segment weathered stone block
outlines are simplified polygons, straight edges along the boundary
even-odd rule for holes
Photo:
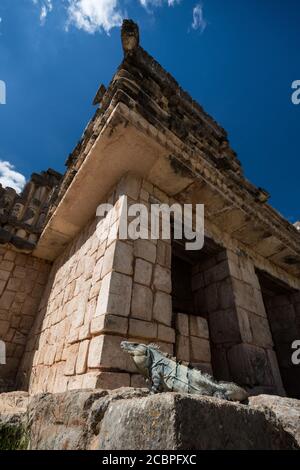
[[[176,316],[176,328],[180,335],[187,336],[189,336],[189,317],[187,314],[177,313]]]
[[[140,199],[145,202],[148,202],[149,198],[149,192],[148,192],[143,189],[141,189],[140,195]]]
[[[32,449],[79,450],[87,449],[116,450],[136,450],[180,451],[189,449],[212,450],[227,450],[231,449],[256,450],[260,449],[277,450],[298,449],[300,445],[299,428],[299,403],[295,400],[264,395],[250,398],[250,405],[246,406],[213,398],[167,393],[149,396],[147,390],[124,388],[116,390],[83,390],[71,391],[61,394],[42,394],[33,396],[28,405],[22,403],[23,397],[14,400],[16,407],[9,403],[2,413],[13,410],[13,423],[20,423],[20,414],[27,413],[29,424],[28,431]],[[99,373],[94,372],[79,377],[84,387],[84,379],[90,376],[89,380],[94,381]],[[50,412],[55,408],[55,413]]]
[[[80,342],[79,347],[78,354],[76,362],[76,374],[84,374],[86,371],[87,365],[87,361],[89,344],[89,340],[85,340]]]
[[[92,285],[94,285],[101,280],[102,276],[102,272],[103,264],[104,257],[102,256],[96,263],[94,269],[92,279]]]
[[[15,293],[13,292],[5,291],[1,297],[0,302],[0,309],[2,309],[9,310],[11,307],[15,297]]]
[[[148,240],[139,239],[134,242],[134,253],[135,257],[140,258],[141,258],[152,263],[155,263],[156,259],[156,248],[155,244]]]
[[[220,309],[228,309],[234,306],[235,304],[235,297],[232,283],[233,279],[228,278],[224,280],[217,284],[219,300]]]
[[[248,343],[252,343],[253,338],[252,335],[251,327],[249,319],[249,315],[253,315],[251,313],[240,307],[236,307],[238,322],[239,325],[242,342]]]
[[[212,284],[208,286],[204,289],[205,307],[207,312],[212,312],[218,310],[220,304],[218,292],[217,288],[217,284]]]
[[[116,191],[117,197],[121,195],[126,195],[130,198],[136,201],[139,199],[140,192],[142,183],[140,177],[137,176],[129,173],[122,178],[118,184]]]
[[[10,272],[2,269],[0,269],[0,280],[5,281],[7,281],[10,276]]]
[[[158,322],[168,326],[171,326],[172,318],[172,299],[171,295],[161,292],[157,291],[155,295],[154,300],[153,314],[153,318]]]
[[[207,285],[221,281],[225,279],[230,275],[228,263],[226,260],[224,260],[204,272],[204,284]]]
[[[92,338],[90,342],[88,356],[88,360],[87,364],[89,368],[99,368],[101,363],[101,356],[103,349],[104,336],[102,335]]]
[[[74,390],[78,390],[82,388],[83,377],[82,375],[79,375],[75,376],[69,377],[68,381],[67,390],[70,391]]]
[[[239,263],[242,279],[245,282],[253,286],[254,287],[259,288],[258,280],[255,271],[253,263],[251,259],[241,256],[239,258]]]
[[[217,344],[222,344],[230,342],[236,343],[241,341],[240,329],[237,317],[236,311],[233,307],[232,309],[224,310],[217,311],[209,314],[209,324],[211,340]]]
[[[264,318],[267,318],[266,311],[262,294],[261,290],[259,289],[254,288],[254,296],[256,304],[256,306],[255,313],[260,316]]]
[[[255,346],[244,344],[234,345],[228,352],[227,355],[233,380],[242,385],[251,387],[259,385],[262,386],[274,386],[273,376],[268,358],[264,349]]]
[[[87,308],[88,298],[89,293],[87,290],[84,295],[83,293],[82,296],[78,296],[77,303],[77,307],[74,312],[72,316],[72,326],[73,328],[77,328],[83,325],[85,317],[85,313]]]
[[[153,284],[154,288],[160,291],[162,291],[168,294],[172,292],[171,274],[170,270],[167,269],[160,266],[161,265],[156,265],[154,269],[154,275]]]
[[[114,336],[106,334],[92,338],[89,349],[88,360],[88,367],[93,369],[97,368],[110,370],[111,369],[130,372],[136,372],[136,368],[130,356],[121,350],[120,343],[126,338],[119,336]]]
[[[105,315],[98,316],[92,319],[91,324],[91,332],[94,336],[96,334],[107,333],[118,333],[122,335],[126,335],[128,328],[128,318],[107,314]]]
[[[162,341],[157,341],[156,339],[155,344],[159,347],[161,351],[166,353],[173,357],[174,357],[175,353],[175,349],[174,348],[175,344],[171,343],[167,343]]]
[[[229,256],[228,259],[228,264],[230,275],[231,276],[235,278],[235,279],[242,280],[242,274],[239,266],[239,262],[238,257],[236,254],[232,253],[232,256]]]
[[[140,320],[130,319],[129,322],[129,335],[136,338],[157,339],[157,324]]]
[[[18,278],[22,278],[22,279],[26,278],[26,275],[27,273],[25,268],[20,266],[16,266],[13,272],[13,276]]]
[[[98,448],[106,450],[124,450],[149,449],[153,450],[196,449],[200,450],[259,449],[290,449],[299,447],[295,438],[295,426],[288,426],[285,432],[270,416],[270,412],[232,403],[210,398],[168,394],[129,400],[121,400],[111,403],[101,423],[101,430]],[[112,430],[111,422],[118,422],[118,427]],[[287,433],[293,428],[293,438]],[[300,412],[292,414],[298,416]],[[135,423],[131,427],[130,423]]]
[[[14,262],[6,260],[4,260],[0,262],[0,270],[9,271],[10,273],[13,269],[15,265],[14,266]]]
[[[156,262],[164,267],[171,268],[171,261],[172,249],[171,244],[166,241],[158,240],[157,243],[157,257]]]
[[[194,315],[190,315],[189,319],[190,321],[190,332],[191,336],[195,336],[201,338],[208,339],[209,337],[209,333],[208,324],[206,319],[199,316]]]
[[[106,250],[103,258],[102,275],[102,277],[104,277],[113,270],[113,266],[115,254],[116,243],[112,243]]]
[[[254,288],[250,285],[238,280],[234,279],[232,279],[233,287],[235,298],[236,305],[241,307],[251,312],[256,312],[257,308],[257,304],[256,304]]]
[[[267,348],[272,348],[273,342],[269,324],[267,319],[254,314],[249,314],[249,318],[251,326],[252,333],[253,339],[253,344]]]
[[[8,281],[7,288],[7,289],[11,291],[16,292],[20,291],[23,281],[22,279],[16,278],[12,278]]]
[[[134,283],[133,288],[132,300],[131,309],[131,315],[132,317],[148,321],[151,321],[152,317],[153,295],[151,289],[142,285]]]
[[[0,320],[0,337],[1,339],[5,338],[6,335],[9,329],[10,325],[10,323],[6,320]]]
[[[177,360],[186,361],[186,362],[190,362],[190,338],[186,336],[178,335],[176,337],[176,356]]]
[[[97,384],[98,378],[101,372],[95,370],[85,374],[82,377],[82,388],[85,389],[93,389],[97,388]]]
[[[110,272],[102,281],[96,311],[96,315],[101,315],[107,313],[113,314],[119,316],[129,316],[131,299],[132,283],[131,277],[115,272]]]
[[[66,376],[70,376],[75,374],[75,370],[79,345],[80,344],[76,343],[71,345],[67,348],[67,354],[65,366],[64,373]]]
[[[210,345],[208,340],[192,336],[190,337],[191,359],[190,357],[191,362],[203,362],[210,363],[211,361]]]
[[[108,372],[99,372],[101,373],[97,376],[96,387],[97,389],[110,390],[117,389],[123,387],[129,387],[130,385],[130,374],[126,373]]]
[[[131,244],[118,240],[117,239],[115,246],[115,251],[113,263],[113,269],[120,273],[129,275],[133,275],[133,247]]]
[[[171,343],[175,343],[175,330],[172,328],[162,325],[159,324],[158,327],[158,335],[157,335],[159,340],[164,342]]]
[[[276,388],[276,393],[281,396],[286,396],[286,394],[282,381],[277,358],[275,353],[274,350],[268,349],[267,354],[271,368],[274,381]]]
[[[134,276],[134,281],[141,284],[148,286],[150,286],[151,282],[152,274],[152,264],[142,259],[138,258],[136,260]]]

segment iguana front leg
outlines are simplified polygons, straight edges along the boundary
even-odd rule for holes
[[[150,390],[150,394],[156,394],[160,392],[161,384],[161,376],[158,369],[157,368],[153,368],[151,372],[151,380],[152,386]]]

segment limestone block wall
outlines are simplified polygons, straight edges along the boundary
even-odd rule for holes
[[[274,351],[274,345],[260,286],[253,262],[246,256],[242,253],[235,253],[228,251],[228,262],[232,283],[239,329],[241,337],[241,343],[233,346],[227,351],[227,357],[233,379],[241,383],[247,384],[252,387],[263,387],[265,391],[275,392],[281,394],[285,393],[283,387],[278,365],[277,357]]]
[[[25,354],[19,372],[19,381],[23,388],[29,388],[32,393],[44,391],[60,392],[68,389],[101,387],[114,388],[121,386],[143,384],[130,357],[120,349],[120,342],[127,338],[146,343],[155,341],[165,352],[174,353],[175,333],[172,325],[171,280],[171,252],[170,243],[159,240],[117,240],[120,211],[123,209],[120,205],[121,196],[127,194],[130,202],[143,201],[149,203],[150,194],[160,195],[153,186],[136,178],[128,177],[121,180],[106,201],[115,204],[116,212],[105,217],[97,231],[98,220],[93,220],[54,263],[39,309],[36,321],[31,331]]]
[[[50,269],[50,264],[34,257],[3,246],[0,249],[0,340],[5,343],[6,355],[6,365],[0,365],[0,390],[10,389],[14,386],[16,373],[20,362],[23,356],[28,334],[33,323],[42,294],[45,288]]]
[[[209,338],[209,331],[208,324],[206,319],[196,315],[189,315],[180,313],[176,313],[176,349],[175,354],[177,359],[183,361],[190,363],[193,366],[205,372],[212,374],[211,358],[211,354]]]
[[[39,306],[35,322],[31,330],[26,346],[26,351],[18,375],[19,386],[34,393],[46,391],[60,392],[72,387],[76,388],[93,386],[93,376],[87,373],[87,354],[91,335],[90,324],[95,312],[101,281],[101,273],[105,244],[101,243],[96,234],[96,220],[89,224],[81,234],[69,245],[65,251],[54,263],[49,276],[48,282]]]
[[[195,309],[208,319],[212,354],[212,365],[214,374],[218,379],[231,380],[248,387],[262,387],[264,391],[276,392],[284,394],[269,324],[266,313],[259,283],[252,261],[242,253],[225,249],[193,267],[192,288],[194,296]]]
[[[88,362],[90,366],[101,370],[98,380],[98,386],[111,386],[115,387],[123,385],[145,386],[144,380],[136,373],[136,369],[131,359],[126,353],[120,352],[120,342],[124,339],[146,343],[154,342],[160,346],[162,350],[174,354],[175,331],[172,327],[171,270],[171,241],[155,240],[139,240],[114,241],[106,252],[103,259],[102,280],[95,316],[92,322],[93,337],[91,342]],[[152,196],[157,201],[162,202],[167,200],[166,196],[146,181],[142,181],[133,177],[129,177],[121,183],[122,190],[129,198],[129,203],[141,202],[149,206]]]

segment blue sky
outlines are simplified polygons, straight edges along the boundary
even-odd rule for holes
[[[7,89],[7,104],[0,106],[0,174],[4,183],[15,181],[19,188],[32,172],[52,167],[64,172],[64,162],[76,144],[94,111],[91,103],[100,83],[108,84],[122,58],[119,24],[124,16],[132,18],[140,24],[142,44],[228,132],[231,144],[238,154],[248,179],[271,192],[273,206],[292,222],[300,219],[300,163],[299,159],[300,107],[291,103],[292,82],[300,79],[300,1],[293,0],[204,0],[200,3],[195,0],[0,0],[0,80],[5,81]]]

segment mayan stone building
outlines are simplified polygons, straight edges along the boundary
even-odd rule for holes
[[[24,389],[34,393],[46,391],[55,392],[85,388],[112,388],[144,385],[129,356],[120,350],[120,342],[124,339],[158,343],[161,349],[214,374],[217,379],[233,380],[257,393],[264,392],[300,398],[300,367],[291,362],[293,340],[300,339],[300,232],[268,204],[268,193],[252,184],[244,177],[240,161],[230,147],[226,133],[139,44],[139,31],[133,22],[125,20],[122,30],[123,60],[107,89],[102,84],[94,100],[97,109],[80,142],[67,160],[67,169],[64,177],[52,170],[33,176],[20,196],[10,189],[1,189],[0,270],[0,339],[6,344],[6,365],[0,365],[0,390]],[[201,251],[186,251],[179,240],[119,240],[118,233],[124,195],[130,203],[142,202],[149,207],[154,203],[205,203],[205,245]],[[95,214],[99,203],[112,203],[116,210],[100,220]]]

